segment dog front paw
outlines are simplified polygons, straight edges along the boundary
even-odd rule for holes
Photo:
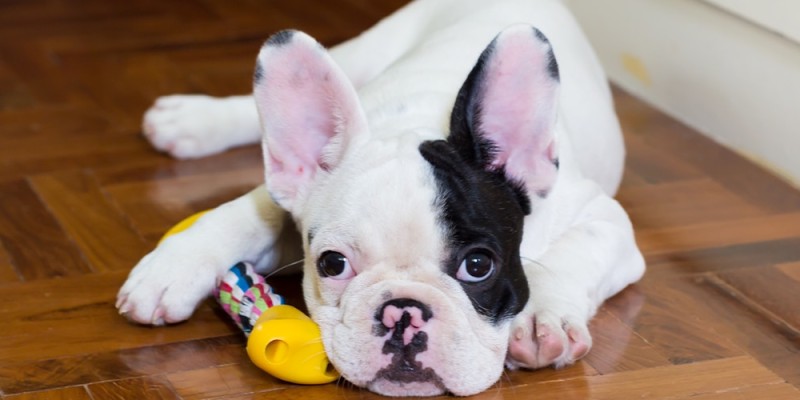
[[[183,159],[196,158],[220,152],[235,146],[255,141],[258,137],[257,116],[247,108],[246,100],[235,98],[218,98],[202,95],[173,95],[159,98],[145,114],[143,120],[143,133],[155,148],[168,153],[174,157]]]
[[[117,295],[116,307],[121,315],[136,323],[152,325],[161,325],[180,322],[189,318],[199,303],[205,299],[212,291],[216,283],[219,267],[213,258],[203,254],[197,249],[183,252],[179,237],[172,240],[164,243],[142,259],[133,270]]]
[[[589,351],[592,345],[592,339],[585,320],[547,311],[527,312],[527,307],[512,323],[506,364],[509,369],[526,368],[532,369],[550,366],[560,368],[571,364],[585,356]]]

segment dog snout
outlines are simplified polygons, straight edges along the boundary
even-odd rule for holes
[[[416,333],[420,332],[425,325],[434,316],[430,307],[419,301],[412,299],[403,298],[386,301],[378,310],[375,317],[382,329],[383,333],[393,332],[393,336],[402,336],[404,346],[407,345],[412,341]]]

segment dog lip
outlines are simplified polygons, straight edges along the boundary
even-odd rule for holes
[[[409,345],[400,352],[395,352],[391,363],[376,373],[373,383],[383,380],[400,385],[411,383],[428,383],[439,389],[443,393],[446,389],[442,381],[433,368],[423,366],[421,362],[415,360],[417,349],[409,349],[413,345]]]
[[[387,396],[413,396],[417,397],[426,396],[434,396],[444,394],[448,392],[447,388],[439,381],[419,382],[421,381],[405,382],[399,382],[376,378],[376,379],[370,382],[366,385],[370,390],[379,394]]]
[[[431,367],[422,368],[419,362],[406,362],[407,360],[396,366],[395,367],[394,363],[380,370],[375,376],[375,380],[385,379],[392,382],[405,383],[415,382],[432,383],[438,386],[442,386],[441,379]]]
[[[416,332],[407,344],[403,337],[403,330],[409,325],[410,315],[406,312],[390,338],[385,341],[382,351],[385,354],[393,354],[392,359],[389,364],[376,373],[375,380],[385,380],[398,383],[409,383],[413,382],[432,383],[438,387],[443,387],[441,379],[432,368],[423,366],[422,362],[416,360],[416,355],[427,350],[428,334],[423,331]]]

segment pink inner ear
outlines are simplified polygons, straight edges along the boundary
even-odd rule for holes
[[[279,49],[280,53],[269,62],[269,70],[264,72],[265,82],[254,89],[258,92],[256,98],[261,100],[258,105],[262,111],[264,123],[268,129],[268,149],[277,171],[290,172],[294,169],[306,169],[317,165],[323,148],[335,134],[335,125],[333,121],[333,109],[331,92],[330,71],[324,63],[320,63],[321,54],[304,46],[291,46],[287,49]],[[284,58],[291,62],[283,62],[278,58]]]
[[[481,102],[481,132],[496,145],[498,151],[491,165],[496,168],[505,167],[506,174],[513,178],[537,187],[532,190],[547,190],[537,186],[549,186],[556,177],[551,160],[556,157],[552,131],[555,120],[556,95],[558,84],[550,75],[547,69],[549,62],[549,45],[537,39],[528,27],[524,30],[501,34],[487,66],[482,84],[483,96]]]
[[[259,61],[262,67],[262,78],[253,89],[265,134],[265,153],[269,191],[278,199],[292,199],[308,185],[320,168],[325,169],[339,161],[346,138],[336,138],[344,131],[361,129],[360,124],[363,118],[354,89],[323,48],[307,35],[296,33],[290,42],[279,46],[266,45],[259,56]]]

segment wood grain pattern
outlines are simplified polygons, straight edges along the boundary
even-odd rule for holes
[[[694,307],[701,309],[701,318],[707,318],[701,321],[743,352],[748,353],[768,368],[795,386],[800,388],[800,354],[797,350],[798,346],[798,336],[783,326],[773,323],[769,316],[746,304],[749,300],[741,297],[738,293],[728,290],[728,286],[719,284],[719,278],[713,275],[702,275],[687,279],[672,280],[667,283],[679,286],[681,291],[692,298]],[[785,294],[790,296],[797,291],[793,291]]]
[[[84,386],[72,386],[74,387],[69,387],[50,390],[46,390],[5,396],[2,398],[13,400],[93,400],[92,396],[89,394]]]
[[[759,268],[742,268],[718,274],[719,279],[736,291],[737,295],[747,300],[749,305],[756,308],[759,312],[771,319],[775,323],[791,329],[800,337],[800,293],[796,292],[800,283],[775,266]]]
[[[726,359],[702,362],[676,366],[658,367],[609,375],[594,376],[585,378],[585,385],[574,385],[569,382],[551,382],[519,388],[516,394],[521,398],[554,399],[569,398],[618,399],[644,397],[654,398],[687,399],[703,395],[710,395],[736,390],[761,388],[784,384],[783,380],[749,357],[735,357]],[[796,394],[800,394],[796,389],[789,387]]]
[[[626,209],[637,228],[644,229],[658,227],[662,228],[666,227],[727,220],[736,218],[760,216],[765,214],[762,210],[737,196],[712,180],[704,178],[702,179],[670,182],[657,185],[640,186],[633,188],[622,188],[618,196],[620,201]]]
[[[750,243],[754,241],[765,241],[794,238],[800,235],[800,213],[788,213],[754,217],[745,217],[715,222],[700,222],[671,227],[663,227],[652,229],[639,229],[636,233],[637,242],[644,254],[651,255],[714,248]]]
[[[219,366],[203,369],[195,369],[188,371],[169,374],[167,378],[179,396],[184,399],[226,398],[243,393],[264,392],[269,392],[288,388],[293,386],[280,381],[270,376],[266,376],[263,372],[243,358],[244,363]]]
[[[178,161],[153,151],[140,134],[141,115],[157,96],[177,92],[228,95],[249,91],[255,52],[268,35],[286,27],[305,30],[328,46],[349,38],[406,2],[369,0],[265,2],[181,1],[32,0],[0,3],[0,377],[0,399],[378,399],[377,395],[354,387],[345,381],[319,386],[299,386],[277,381],[253,366],[246,357],[243,337],[211,301],[203,303],[189,322],[165,328],[136,327],[118,316],[113,306],[116,293],[132,265],[152,247],[167,228],[187,215],[235,198],[263,181],[263,168],[259,146],[244,147],[203,159]],[[659,398],[705,400],[800,399],[800,191],[617,88],[613,90],[629,153],[619,201],[628,209],[649,266],[647,277],[606,302],[591,325],[595,348],[583,361],[562,370],[506,371],[498,383],[475,399],[604,399]],[[298,276],[270,278],[291,303],[303,307]]]
[[[586,357],[585,362],[590,365],[601,374],[610,374],[616,372],[635,370],[660,366],[672,365],[670,361],[664,353],[637,333],[634,329],[622,321],[606,308],[600,310],[590,326],[595,344],[590,354]]]
[[[21,278],[13,266],[10,256],[2,245],[2,241],[0,241],[0,284],[14,282]]]
[[[87,260],[93,271],[100,272],[113,270],[128,269],[135,264],[147,248],[142,238],[134,231],[121,213],[107,200],[107,196],[99,186],[95,177],[88,171],[82,170],[36,176],[31,179],[33,188],[65,231],[68,237],[75,243]],[[118,245],[125,242],[125,246]]]
[[[164,400],[181,399],[161,376],[152,376],[152,377],[112,381],[93,384],[86,386],[92,398],[111,399],[131,399],[154,400]]]
[[[64,276],[80,275],[92,271],[79,252],[66,236],[57,222],[42,203],[27,181],[15,180],[7,182],[0,182],[0,190],[3,194],[0,198],[0,239],[19,274],[26,280],[32,280]]]

